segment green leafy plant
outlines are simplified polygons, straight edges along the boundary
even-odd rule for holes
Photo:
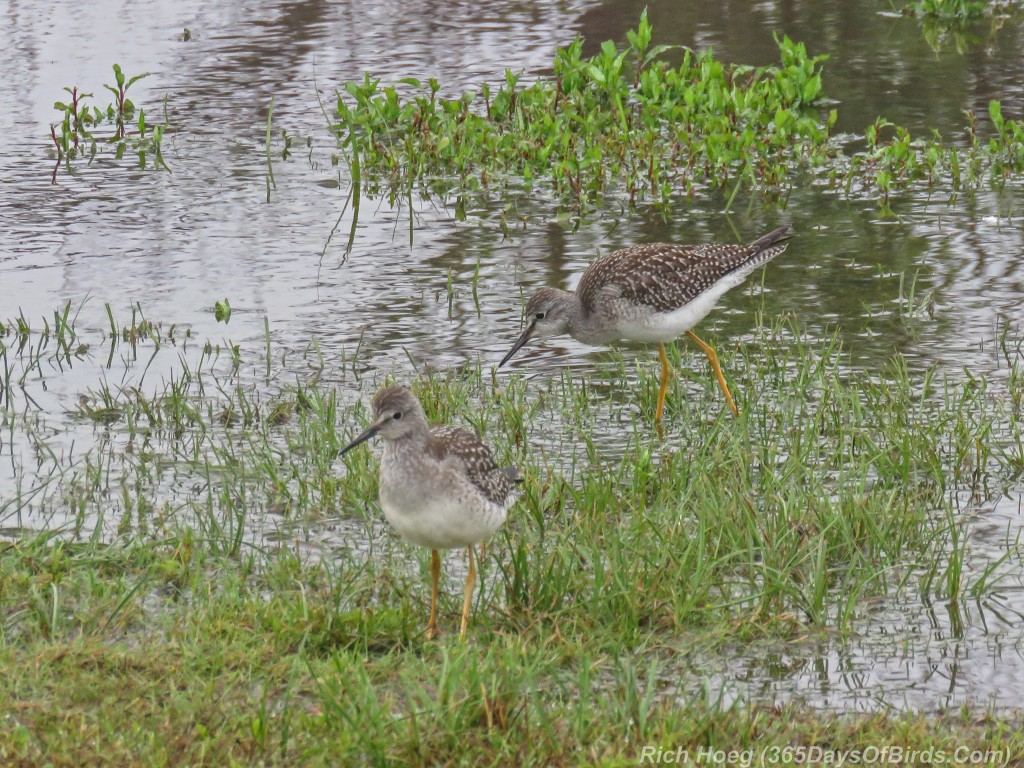
[[[776,37],[781,64],[769,67],[724,64],[711,54],[651,45],[652,34],[645,13],[623,47],[609,41],[593,57],[584,58],[580,39],[557,51],[551,77],[523,85],[521,76],[508,70],[500,87],[485,84],[456,98],[444,98],[438,81],[407,78],[390,87],[371,77],[348,83],[337,101],[337,121],[332,127],[351,172],[352,196],[387,194],[393,203],[418,194],[454,200],[455,217],[464,218],[473,198],[539,187],[567,205],[583,210],[611,194],[631,206],[643,203],[667,207],[675,197],[719,192],[727,195],[727,209],[742,188],[781,200],[791,186],[811,179],[825,187],[876,200],[883,212],[889,212],[892,193],[916,186],[943,189],[952,195],[986,181],[997,187],[1024,170],[1024,123],[1003,118],[998,105],[990,109],[991,138],[979,136],[975,115],[967,113],[966,142],[949,142],[937,133],[921,137],[881,116],[864,130],[861,144],[831,135],[839,114],[824,105],[823,64],[827,57],[809,55],[803,43]],[[677,53],[677,64],[662,58]]]
[[[986,3],[978,0],[916,0],[905,7],[912,13],[919,16],[932,17],[944,21],[960,22],[979,19],[986,13]]]
[[[523,86],[520,75],[507,70],[503,84],[496,89],[485,84],[456,98],[442,98],[438,81],[407,78],[391,87],[367,75],[362,82],[349,82],[337,102],[338,122],[332,127],[367,184],[401,198],[416,186],[442,195],[455,188],[462,194],[482,193],[508,179],[548,183],[557,195],[579,205],[592,203],[604,193],[625,191],[631,204],[643,198],[666,204],[677,191],[691,192],[706,187],[736,189],[741,182],[765,189],[777,189],[793,167],[813,165],[826,149],[835,112],[824,116],[812,106],[821,98],[821,66],[826,56],[809,57],[803,45],[780,39],[781,67],[725,66],[710,54],[684,50],[678,66],[661,59],[667,47],[651,47],[651,28],[644,13],[622,49],[609,40],[593,58],[583,58],[581,39],[556,52],[552,77]]]
[[[149,73],[126,77],[119,65],[113,64],[115,85],[103,84],[104,88],[112,93],[115,100],[104,108],[86,102],[94,94],[81,92],[77,86],[63,88],[71,97],[69,102],[55,101],[54,108],[62,113],[61,121],[51,124],[51,136],[57,152],[57,159],[51,179],[56,184],[56,175],[62,163],[69,171],[74,161],[85,158],[91,163],[103,146],[111,146],[114,159],[121,160],[128,150],[136,154],[141,168],[147,168],[148,158],[152,158],[153,169],[161,167],[169,171],[161,151],[166,124],[148,124],[144,109],[138,108],[128,96],[129,87]]]
[[[225,324],[229,322],[231,314],[231,308],[229,300],[226,298],[221,300],[216,301],[214,307],[214,314],[217,322],[224,322]]]

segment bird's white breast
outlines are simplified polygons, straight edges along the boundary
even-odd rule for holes
[[[460,473],[444,462],[424,461],[418,456],[405,454],[400,460],[390,444],[386,444],[380,472],[380,504],[385,517],[401,537],[412,543],[434,549],[445,549],[467,547],[488,537],[504,523],[507,510],[489,501]]]

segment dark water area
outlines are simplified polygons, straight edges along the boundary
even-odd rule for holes
[[[851,376],[876,376],[897,352],[912,370],[983,373],[1005,389],[1006,366],[996,347],[1001,333],[1019,341],[1024,335],[1024,199],[1019,181],[950,198],[920,188],[892,196],[893,217],[882,216],[876,200],[807,187],[793,190],[782,209],[741,194],[729,213],[721,196],[681,200],[668,217],[646,207],[630,212],[615,200],[583,222],[564,222],[554,202],[534,192],[511,192],[460,222],[439,200],[363,201],[350,255],[344,250],[352,219],[344,162],[334,166],[335,140],[325,127],[339,89],[368,72],[384,80],[436,77],[448,95],[501,79],[506,68],[539,78],[549,71],[555,50],[582,34],[590,53],[606,38],[622,42],[646,5],[657,43],[712,50],[722,61],[758,65],[777,63],[776,32],[805,43],[812,55],[828,53],[823,86],[839,113],[838,129],[857,137],[879,115],[921,134],[962,141],[966,110],[985,117],[989,99],[1001,99],[1006,118],[1024,117],[1024,37],[1020,18],[989,20],[939,42],[920,20],[893,15],[887,2],[745,2],[329,3],[165,3],[145,0],[128,4],[10,3],[0,10],[0,188],[0,322],[24,314],[35,326],[70,301],[82,336],[102,334],[108,326],[106,304],[121,323],[139,306],[150,320],[189,329],[197,337],[261,347],[267,321],[274,346],[298,355],[314,340],[329,365],[358,351],[363,388],[343,393],[351,401],[366,397],[388,372],[406,380],[422,370],[497,363],[519,331],[521,295],[544,283],[570,287],[597,254],[641,241],[743,242],[790,221],[798,234],[785,256],[725,298],[701,327],[712,338],[744,340],[753,333],[757,317],[797,316],[816,340],[840,334]],[[1016,683],[1024,677],[1020,630],[998,616],[1024,612],[1024,589],[1012,583],[999,606],[979,606],[956,626],[944,613],[898,605],[861,630],[860,640],[844,646],[730,649],[720,658],[692,659],[676,670],[681,688],[710,677],[737,696],[771,701],[801,696],[822,707],[934,709],[971,703],[1017,706]],[[164,150],[171,174],[101,160],[50,180],[54,160],[48,131],[64,86],[80,85],[102,103],[115,61],[129,74],[152,73],[132,87],[133,99],[173,126]],[[62,417],[80,394],[112,378],[125,385],[172,375],[181,363],[173,350],[149,363],[128,361],[112,373],[102,353],[30,387],[33,400],[68,446],[98,440],[93,427]],[[1012,488],[980,514],[974,542],[979,564],[998,556],[1020,528],[1019,488]],[[512,369],[544,377],[567,364],[584,376],[607,354],[561,338],[520,356]],[[0,450],[0,498],[32,480],[33,463],[16,441]],[[295,138],[290,160],[281,160],[279,133],[273,143],[275,187],[267,200],[266,121],[272,99],[274,126]],[[892,637],[900,625],[918,627],[918,641],[909,652]],[[211,307],[225,297],[235,310],[228,327],[217,322]],[[652,363],[650,349],[624,347],[627,365]],[[506,206],[515,225],[504,235],[496,222]],[[906,312],[910,285],[921,306]],[[478,273],[479,312],[469,287]]]

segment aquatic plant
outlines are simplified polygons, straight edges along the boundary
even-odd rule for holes
[[[147,122],[145,111],[137,107],[128,96],[129,87],[150,73],[127,77],[118,64],[113,64],[115,85],[104,84],[103,88],[113,93],[114,101],[103,108],[87,102],[94,94],[81,92],[77,86],[63,88],[70,96],[70,102],[55,101],[54,108],[63,114],[60,121],[50,125],[50,132],[58,155],[51,179],[55,184],[57,172],[62,164],[69,171],[74,161],[86,158],[90,164],[101,149],[110,146],[114,159],[121,160],[128,150],[136,154],[141,168],[147,168],[148,158],[152,158],[153,169],[161,167],[169,171],[161,151],[166,124],[151,124]]]
[[[976,116],[968,112],[963,142],[939,136],[920,137],[881,116],[858,136],[832,137],[838,112],[823,105],[823,56],[809,56],[804,44],[777,37],[781,63],[767,68],[723,64],[710,53],[651,45],[651,28],[644,13],[624,48],[606,41],[595,56],[584,59],[579,38],[556,53],[552,76],[523,86],[521,75],[508,71],[497,89],[485,84],[456,98],[444,98],[438,80],[405,79],[390,87],[367,75],[361,82],[349,82],[337,100],[338,122],[332,125],[349,166],[356,212],[360,193],[389,195],[392,203],[416,193],[454,201],[455,217],[464,217],[471,197],[499,194],[510,187],[539,187],[571,206],[587,209],[606,195],[620,196],[625,204],[668,205],[675,196],[724,192],[729,207],[742,187],[780,201],[793,184],[813,182],[848,195],[873,197],[887,213],[892,192],[920,185],[955,193],[986,181],[997,186],[1024,170],[1024,129],[1019,121],[1003,119],[998,101],[990,105],[991,140],[979,136]],[[676,54],[678,65],[664,60]]]
[[[960,22],[979,19],[984,15],[987,9],[986,3],[979,0],[917,0],[905,6],[905,10],[920,16],[932,17],[947,22]]]
[[[1021,547],[1011,526],[998,544],[977,542],[978,511],[1021,476],[1021,350],[1000,337],[1010,374],[912,372],[899,356],[878,376],[851,375],[839,339],[810,339],[796,323],[779,322],[721,353],[727,369],[760,386],[740,386],[742,417],[717,417],[712,382],[704,375],[675,377],[670,443],[652,440],[657,365],[635,369],[614,355],[590,377],[495,380],[479,365],[419,379],[414,386],[432,420],[466,424],[491,439],[502,459],[524,468],[524,496],[483,560],[478,609],[469,641],[426,642],[416,633],[427,595],[419,572],[429,558],[377,529],[377,483],[371,451],[336,456],[345,436],[365,425],[365,404],[346,394],[368,385],[359,354],[326,364],[313,344],[302,354],[314,370],[331,366],[332,381],[296,381],[296,365],[266,338],[221,346],[191,339],[180,325],[148,321],[137,305],[125,316],[108,307],[109,331],[75,327],[77,310],[66,303],[37,319],[21,311],[0,327],[0,435],[17,449],[3,455],[18,481],[0,503],[0,719],[0,760],[16,765],[166,764],[169,753],[188,764],[580,764],[636,764],[645,744],[674,744],[694,750],[738,738],[763,751],[794,743],[836,748],[898,742],[914,749],[971,747],[992,764],[1018,764],[1024,747],[1018,722],[969,710],[935,719],[881,715],[847,720],[829,711],[725,701],[730,683],[812,677],[812,685],[831,685],[820,658],[842,653],[878,615],[894,609],[900,624],[862,648],[881,657],[920,655],[946,614],[958,639],[975,609],[1019,619],[1001,595],[1020,586]],[[57,422],[31,398],[107,345],[120,350],[97,380]],[[173,371],[142,383],[155,354],[175,359]],[[448,593],[439,608],[451,615],[462,599]],[[618,433],[613,447],[599,439],[610,424]],[[699,351],[672,349],[692,364]]]
[[[821,65],[826,56],[809,57],[803,44],[780,38],[781,65],[770,67],[726,66],[710,54],[681,49],[681,62],[674,67],[660,57],[669,49],[650,46],[652,31],[645,12],[622,50],[609,40],[592,58],[583,58],[580,38],[556,53],[552,77],[523,86],[520,75],[509,71],[496,90],[486,84],[457,98],[443,98],[437,80],[404,79],[396,86],[385,86],[367,74],[362,82],[348,82],[337,102],[338,123],[333,126],[354,170],[358,166],[367,185],[379,182],[397,197],[418,184],[438,193],[483,191],[503,179],[547,180],[556,193],[580,204],[592,202],[608,188],[623,188],[632,204],[641,199],[665,202],[680,190],[690,193],[708,187],[736,188],[744,182],[762,189],[777,189],[797,166],[810,167],[821,161],[836,115],[812,108],[821,99]]]

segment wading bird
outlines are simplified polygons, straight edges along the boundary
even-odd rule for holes
[[[584,272],[574,293],[550,287],[540,288],[526,304],[524,330],[498,366],[504,366],[531,338],[567,333],[584,344],[599,345],[621,340],[657,342],[662,368],[655,420],[660,428],[670,371],[664,344],[685,333],[705,352],[731,411],[738,414],[714,349],[690,330],[708,314],[723,294],[743,281],[750,273],[786,250],[792,227],[783,226],[746,245],[707,244],[700,245],[642,244],[618,250],[593,262]]]
[[[469,559],[469,569],[465,583],[460,638],[465,636],[476,575],[473,545],[486,539],[500,527],[517,495],[518,474],[514,467],[498,467],[489,447],[472,432],[453,426],[430,427],[420,403],[410,390],[404,387],[392,386],[380,390],[372,400],[373,420],[367,429],[340,451],[339,456],[376,435],[385,440],[380,464],[379,487],[380,504],[385,517],[404,540],[431,549],[432,594],[427,636],[431,640],[440,634],[436,617],[441,562],[439,550],[466,547]]]

